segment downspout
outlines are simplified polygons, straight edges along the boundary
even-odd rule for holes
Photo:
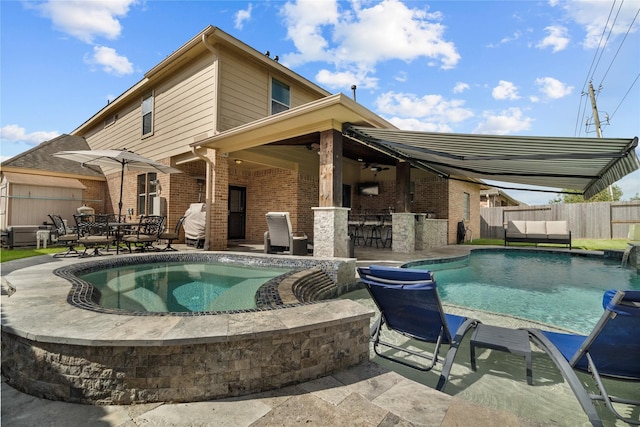
[[[196,147],[191,147],[192,153],[197,157],[205,161],[207,171],[205,184],[206,192],[205,203],[206,211],[205,216],[206,220],[205,227],[205,235],[204,250],[206,251],[210,249],[211,218],[213,214],[213,198],[214,194],[213,190],[214,176],[216,171],[215,164],[210,158],[199,153],[197,151]],[[202,34],[201,39],[206,48],[213,53],[216,59],[214,61],[214,83],[219,82],[219,73],[217,56],[218,56],[217,50],[207,41],[207,34]],[[214,121],[214,134],[218,134],[217,125],[218,104],[217,99],[219,91],[218,92],[218,87],[214,87],[214,112],[215,116]]]

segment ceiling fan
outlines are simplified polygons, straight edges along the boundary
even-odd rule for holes
[[[383,167],[373,163],[365,163],[363,169],[369,169],[374,172],[377,173],[385,170],[389,170],[389,167]]]

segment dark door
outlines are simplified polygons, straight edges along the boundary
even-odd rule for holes
[[[246,188],[243,187],[229,186],[229,202],[228,209],[229,213],[228,222],[228,239],[245,239],[246,199]]]

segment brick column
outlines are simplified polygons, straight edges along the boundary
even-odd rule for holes
[[[219,154],[216,149],[207,149],[207,157],[212,161],[213,169],[206,172],[212,174],[211,180],[208,180],[213,188],[206,190],[211,197],[212,203],[207,208],[212,210],[206,214],[209,224],[209,247],[204,249],[213,250],[227,250],[228,224],[228,176],[229,178],[227,157]]]

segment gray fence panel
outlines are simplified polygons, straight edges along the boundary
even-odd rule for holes
[[[640,202],[604,202],[561,204],[538,206],[480,208],[481,222],[480,237],[485,238],[502,239],[504,235],[504,228],[509,220],[566,220],[572,233],[572,238],[610,239],[615,238],[626,238],[630,224],[640,223]]]

